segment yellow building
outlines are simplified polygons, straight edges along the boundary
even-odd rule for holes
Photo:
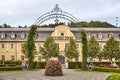
[[[64,64],[66,62],[67,58],[66,59],[64,49],[68,47],[69,40],[71,37],[75,39],[76,43],[76,46],[79,52],[79,61],[83,60],[82,59],[81,47],[82,47],[80,35],[80,31],[81,29],[80,25],[76,25],[80,27],[78,28],[72,28],[69,26],[61,25],[57,25],[59,26],[55,26],[55,28],[39,28],[37,29],[37,33],[35,37],[35,43],[37,50],[41,47],[42,47],[47,37],[48,38],[50,35],[55,41],[56,44],[57,42],[57,47],[59,47],[59,51],[60,53],[58,59]],[[28,34],[30,28],[0,28],[0,60],[24,60],[26,55],[22,54],[22,47],[25,42],[26,42]],[[80,22],[74,16],[69,13],[62,11],[61,7],[60,9],[57,3],[54,8],[49,12],[44,14],[37,19],[34,23],[34,25],[41,26],[41,24],[42,24],[48,20],[51,19],[55,21],[55,23],[60,23],[63,20],[70,22],[75,23]],[[88,41],[92,35],[93,36],[94,36],[99,43],[99,44],[101,47],[101,49],[104,45],[106,40],[107,41],[110,37],[110,36],[114,36],[114,38],[118,41],[120,41],[120,28],[81,28],[88,32],[87,37]],[[40,57],[43,57],[39,54],[37,55],[35,55],[35,60],[38,61],[45,60]],[[100,59],[95,59],[95,61],[100,61]],[[59,21],[60,19],[61,21]]]
[[[69,28],[71,27],[63,25],[59,25],[54,28],[39,28],[37,29],[37,33],[35,41],[36,48],[38,49],[43,46],[44,43],[47,37],[52,36],[55,41],[55,42],[59,48],[59,53],[60,51],[59,58],[61,59],[62,63],[65,63],[67,59],[65,56],[64,49],[68,47],[68,45],[70,37],[72,37],[76,40],[76,44],[77,48],[79,51],[79,60],[80,62],[82,60],[82,56],[81,49],[82,46],[80,38],[80,32],[81,28]],[[24,54],[22,54],[21,49],[23,48],[21,48],[27,39],[28,33],[30,28],[0,28],[0,60],[24,60],[25,58]],[[120,41],[120,28],[82,28],[88,32],[87,37],[88,40],[91,36],[94,36],[99,43],[101,47],[102,48],[105,43],[105,41],[109,39],[111,37],[109,36],[114,36],[115,39],[119,41]],[[35,60],[37,61],[44,60],[43,58],[42,60],[40,53],[39,55],[35,55]],[[99,61],[99,59],[96,59],[96,61]]]

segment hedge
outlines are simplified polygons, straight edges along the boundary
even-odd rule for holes
[[[113,68],[101,67],[93,67],[92,70],[94,71],[107,72],[111,72],[120,73],[120,68]]]
[[[77,69],[81,68],[81,62],[68,62],[68,68],[71,69]]]
[[[47,63],[48,62],[44,62],[42,61],[40,62],[34,62],[34,68],[39,69],[45,69],[45,67]]]
[[[75,69],[76,67],[81,68],[81,62],[68,62],[68,68],[71,69]],[[94,67],[95,66],[98,66],[103,65],[107,67],[110,63],[111,62],[93,62]],[[120,62],[116,62],[116,64],[120,65]]]
[[[9,60],[5,61],[0,61],[0,62],[4,62],[4,63],[9,65],[10,64],[21,65],[21,61],[19,60],[15,61]]]
[[[22,67],[20,66],[8,67],[10,66],[6,66],[4,67],[0,67],[0,71],[9,71],[18,70],[22,70]]]
[[[111,75],[105,80],[120,80],[120,75]]]

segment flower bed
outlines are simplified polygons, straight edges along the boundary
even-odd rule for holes
[[[48,61],[45,67],[45,75],[48,76],[62,76],[63,74],[62,67],[59,61],[57,60],[52,59]]]

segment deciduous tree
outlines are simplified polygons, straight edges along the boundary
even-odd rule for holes
[[[59,51],[59,49],[57,49],[57,46],[52,37],[48,37],[45,42],[43,46],[44,47],[41,47],[39,51],[41,52],[39,53],[43,55],[42,56],[45,60],[46,58],[46,62],[49,58],[55,57],[58,57]]]
[[[88,57],[91,58],[96,58],[97,56],[100,52],[100,47],[98,42],[96,41],[94,36],[92,36],[88,42]]]
[[[65,56],[69,59],[70,59],[71,62],[73,58],[76,59],[78,59],[79,55],[79,53],[76,47],[76,43],[74,39],[72,38],[70,38],[69,44],[67,49],[65,49]]]
[[[117,58],[116,59],[120,58],[120,47],[119,42],[115,40],[113,36],[112,35],[108,41],[106,41],[106,45],[105,43],[103,50],[102,48],[103,57],[106,59],[108,59],[112,61],[113,58]]]

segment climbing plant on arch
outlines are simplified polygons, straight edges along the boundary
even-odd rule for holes
[[[35,43],[34,43],[36,31],[37,30],[37,26],[33,25],[32,25],[29,32],[26,44],[26,53],[28,60],[28,69],[33,69],[34,67],[33,68],[33,63],[35,51]]]

